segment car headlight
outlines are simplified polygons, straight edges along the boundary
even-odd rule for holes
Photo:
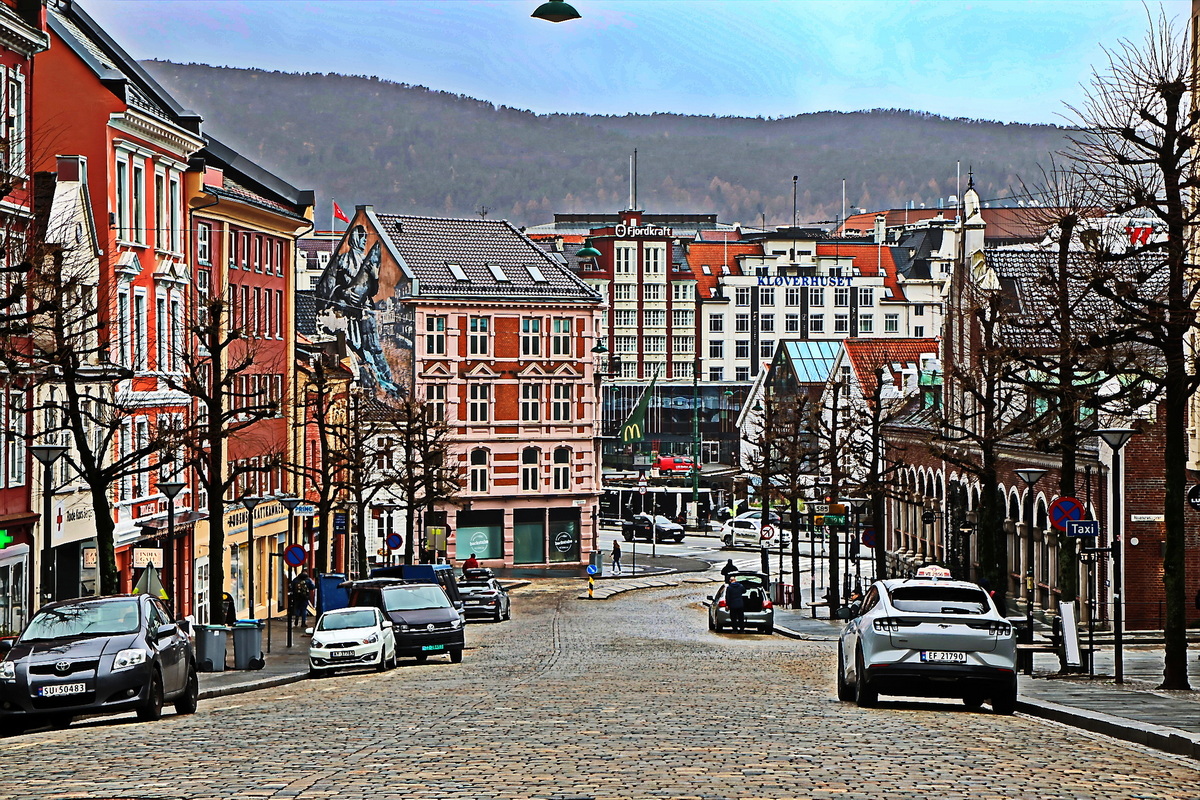
[[[455,618],[451,623],[451,628],[456,629],[462,626],[462,620],[459,618]]]
[[[402,632],[406,632],[410,630],[410,627],[406,624],[401,624],[398,629]]]
[[[115,656],[112,669],[116,671],[127,669],[147,662],[147,654],[145,650],[140,648],[133,648],[120,651]]]
[[[379,634],[373,634],[363,640],[363,644],[371,644],[379,642]]]
[[[324,642],[315,638],[314,638],[310,640],[310,645],[312,648],[319,649],[324,648]]]
[[[15,681],[16,677],[15,662],[9,661],[0,661],[0,680],[9,681]]]

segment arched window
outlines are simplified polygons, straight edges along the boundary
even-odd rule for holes
[[[482,493],[488,491],[489,478],[488,473],[488,453],[485,449],[479,448],[472,451],[470,455],[469,482],[470,491]]]
[[[560,491],[564,491],[570,489],[570,472],[571,450],[565,447],[561,447],[554,450],[553,461],[553,489]]]
[[[534,447],[529,447],[522,450],[521,465],[521,487],[523,491],[537,492],[541,489],[539,471],[540,451]]]

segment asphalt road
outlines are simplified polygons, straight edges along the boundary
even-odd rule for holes
[[[202,703],[199,714],[152,723],[88,720],[65,729],[0,740],[0,797],[63,798],[407,797],[412,798],[938,798],[946,800],[1194,798],[1200,773],[1195,762],[1018,715],[1006,718],[948,701],[886,702],[868,711],[834,700],[832,644],[764,636],[709,633],[700,603],[706,587],[688,586],[626,594],[609,601],[578,601],[577,581],[539,582],[514,594],[514,622],[469,626],[466,660],[458,666],[437,658],[422,666],[410,661],[388,674],[350,674]]]

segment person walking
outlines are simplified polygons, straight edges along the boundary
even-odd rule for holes
[[[744,632],[745,626],[744,612],[745,608],[745,587],[740,581],[730,580],[725,593],[725,601],[730,614],[731,627],[737,632]]]
[[[308,607],[312,591],[316,588],[306,571],[301,571],[292,581],[290,586],[291,606],[291,616],[294,622],[298,620],[300,629],[306,627],[308,615]]]
[[[622,570],[622,566],[621,562],[622,552],[619,541],[614,540],[611,554],[611,558],[614,574],[621,574]]]
[[[738,571],[738,569],[731,558],[727,560],[727,564],[722,567],[721,572],[727,582],[730,574]]]

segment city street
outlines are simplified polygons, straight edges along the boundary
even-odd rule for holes
[[[514,622],[469,626],[466,659],[458,666],[439,658],[419,666],[410,660],[388,674],[352,674],[202,702],[198,714],[142,725],[128,719],[86,720],[64,729],[0,740],[5,769],[0,797],[26,798],[414,797],[419,798],[823,798],[827,797],[978,798],[1193,798],[1199,772],[1191,761],[1022,716],[1002,717],[949,701],[884,702],[879,709],[863,710],[834,700],[832,644],[753,635],[709,634],[701,602],[708,587],[686,586],[630,593],[605,602],[578,601],[579,581],[542,581],[514,593]]]

